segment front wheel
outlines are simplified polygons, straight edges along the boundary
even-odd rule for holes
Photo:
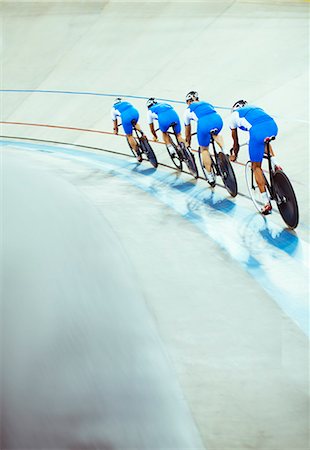
[[[217,155],[217,162],[219,170],[219,172],[223,182],[226,189],[232,197],[236,196],[238,192],[237,183],[234,171],[230,162],[229,157],[229,156],[224,154],[223,152],[219,152]]]
[[[151,146],[148,141],[148,140],[145,136],[140,139],[140,146],[145,154],[146,154],[147,158],[154,168],[157,168],[158,166],[158,162],[155,154]]]
[[[280,171],[276,171],[273,176],[273,181],[275,193],[275,199],[281,216],[284,221],[289,227],[293,229],[297,227],[299,220],[299,212],[298,205],[295,193],[289,179],[284,172]]]
[[[185,161],[189,171],[194,178],[197,179],[198,177],[198,171],[194,155],[193,154],[188,147],[187,149],[186,146],[182,143],[180,143],[180,146],[183,152],[185,159]]]

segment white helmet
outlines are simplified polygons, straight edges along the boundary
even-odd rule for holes
[[[249,103],[245,100],[238,100],[237,103],[236,101],[232,107],[232,111],[234,111],[240,108],[242,108],[248,104]]]
[[[149,108],[158,103],[156,99],[152,97],[153,98],[149,98],[146,103],[146,106]]]
[[[114,100],[113,106],[114,105],[115,105],[121,102],[122,102],[122,98],[118,97]]]
[[[190,91],[186,96],[186,102],[191,101],[199,100],[199,96],[198,92],[194,91]]]

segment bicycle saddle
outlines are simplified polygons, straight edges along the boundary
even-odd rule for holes
[[[274,136],[269,136],[271,137],[266,137],[264,140],[265,143],[269,143],[271,141],[276,139],[276,137]]]
[[[218,128],[213,128],[215,129],[211,129],[210,132],[211,135],[216,134],[218,134],[219,131]]]

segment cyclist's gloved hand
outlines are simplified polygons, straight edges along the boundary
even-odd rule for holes
[[[229,152],[231,153],[230,157],[230,161],[236,161],[239,150],[239,146],[234,146],[232,150]]]

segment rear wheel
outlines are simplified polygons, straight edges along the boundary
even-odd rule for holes
[[[224,185],[226,189],[232,197],[236,196],[238,192],[237,183],[234,171],[230,162],[229,157],[229,156],[224,154],[223,152],[219,152],[216,157],[220,175],[223,181]]]
[[[280,213],[285,223],[292,229],[297,227],[299,220],[299,212],[297,200],[292,186],[288,178],[284,172],[280,171],[276,171],[273,176],[273,180],[275,193],[275,199]]]
[[[145,136],[140,139],[140,145],[143,151],[143,153],[145,153],[150,163],[156,168],[158,167],[158,162],[155,154],[153,150],[146,137],[147,136]]]
[[[249,194],[252,200],[257,211],[261,212],[261,210],[264,205],[261,199],[261,196],[259,188],[255,179],[254,172],[253,174],[251,161],[248,161],[245,167],[245,171],[247,187],[248,187]]]
[[[173,163],[176,167],[177,169],[181,171],[183,166],[182,164],[182,160],[180,158],[179,154],[179,150],[177,144],[173,142],[173,141],[170,137],[170,142],[173,148],[173,150],[167,146],[166,147],[169,155]]]

